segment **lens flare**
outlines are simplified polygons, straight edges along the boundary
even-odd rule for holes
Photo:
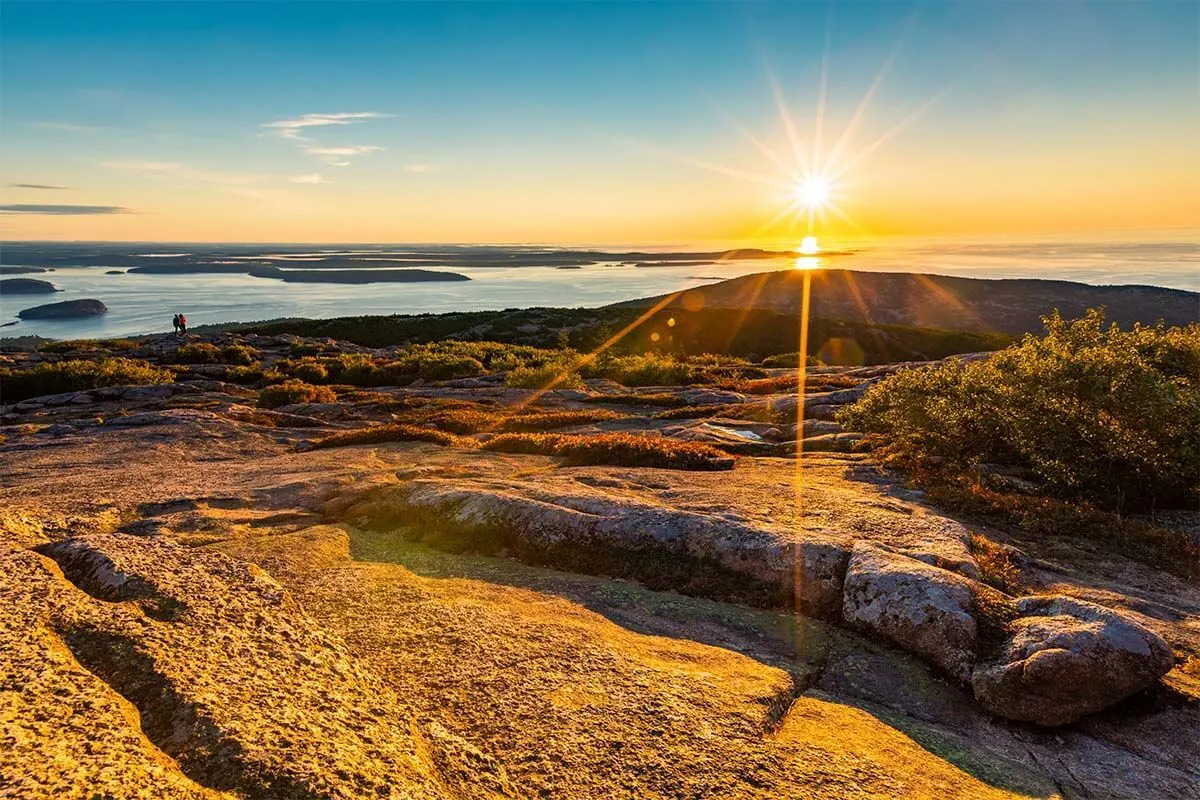
[[[830,185],[826,179],[819,177],[813,177],[805,180],[796,186],[796,199],[801,206],[811,209],[823,209],[828,205],[830,197]]]

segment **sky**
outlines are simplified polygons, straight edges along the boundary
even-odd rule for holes
[[[1200,2],[1136,2],[601,2],[84,2],[4,0],[0,7],[0,236],[6,239],[286,242],[776,243],[815,234],[824,242],[909,236],[1017,237],[1054,233],[1200,227]]]

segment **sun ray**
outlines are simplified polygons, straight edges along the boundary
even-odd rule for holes
[[[630,139],[624,139],[625,144],[662,156],[680,163],[736,178],[777,187],[787,188],[791,185],[786,180],[769,177],[697,159],[651,143]]]
[[[809,175],[814,171],[804,152],[803,146],[796,129],[794,121],[783,97],[782,91],[772,72],[768,68],[767,77],[775,104],[785,131],[793,150],[794,155],[800,167],[802,174]]]
[[[717,112],[754,147],[794,182],[801,177],[795,165],[790,165],[780,156],[737,120],[717,107]]]

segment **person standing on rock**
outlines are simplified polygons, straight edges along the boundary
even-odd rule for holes
[[[181,335],[186,336],[187,332],[187,317],[183,314],[179,314],[178,317],[179,326],[179,330]]]
[[[180,314],[174,314],[172,322],[174,331],[177,336],[180,332]]]

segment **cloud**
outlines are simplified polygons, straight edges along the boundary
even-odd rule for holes
[[[407,165],[403,168],[407,171],[414,173],[424,173],[432,170],[432,166],[427,164],[417,163]]]
[[[11,188],[31,189],[40,190],[71,190],[72,187],[54,185],[25,183],[12,183],[8,185]]]
[[[31,122],[28,126],[43,129],[77,133],[87,133],[99,131],[101,128],[94,126],[52,121]]]
[[[262,181],[262,175],[218,172],[196,169],[185,164],[175,163],[129,160],[131,161],[119,161],[103,162],[104,167],[134,171],[153,177],[162,177],[171,176],[193,181],[225,185],[244,185]]]
[[[306,114],[296,118],[265,123],[261,126],[272,130],[280,137],[295,142],[301,146],[305,153],[316,156],[330,166],[349,166],[351,157],[362,156],[381,151],[382,147],[367,145],[345,146],[319,146],[313,137],[305,134],[310,129],[331,126],[343,126],[357,124],[368,120],[388,117],[392,115],[371,111],[373,112],[349,112],[325,114],[320,113]]]
[[[304,114],[297,118],[264,123],[262,127],[274,129],[281,138],[299,141],[310,141],[309,137],[303,136],[303,132],[306,128],[339,125],[350,125],[369,119],[382,118],[390,116],[379,112],[345,112],[341,113],[324,114],[320,113]]]
[[[14,204],[0,205],[0,214],[7,215],[99,215],[132,213],[129,209],[118,206],[84,205],[15,204]]]
[[[304,147],[304,153],[317,156],[324,162],[333,166],[347,166],[351,163],[350,157],[360,156],[382,151],[384,148],[377,146],[362,145],[344,146],[330,147],[308,146]]]
[[[327,183],[327,182],[320,173],[311,173],[313,174],[298,175],[294,176],[289,179],[291,183],[300,184],[316,184]]]

